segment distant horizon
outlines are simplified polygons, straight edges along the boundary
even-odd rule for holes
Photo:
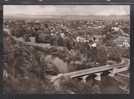
[[[107,17],[112,18],[112,17],[116,18],[114,17],[119,18],[126,18],[130,16],[128,15],[31,15],[33,16],[18,14],[20,15],[17,15],[13,16],[15,15],[10,15],[4,16],[4,19],[13,18],[20,18],[18,19],[23,18],[21,19],[25,18],[32,19],[38,19],[36,18],[41,19],[39,18],[44,19],[51,19],[55,18],[54,19],[58,18],[62,18],[69,19],[67,18],[75,19],[73,18],[77,19],[81,18],[80,19],[82,18],[84,19],[87,18],[85,19],[93,17],[95,18],[98,17],[100,18],[103,17],[103,18]]]

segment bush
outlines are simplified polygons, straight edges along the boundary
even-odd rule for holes
[[[105,65],[107,61],[107,56],[106,47],[102,45],[100,46],[98,46],[97,49],[97,62],[101,64],[101,65]]]
[[[108,59],[111,60],[118,62],[121,62],[121,54],[119,49],[115,47],[110,47],[112,48],[108,48],[107,52],[108,56]]]

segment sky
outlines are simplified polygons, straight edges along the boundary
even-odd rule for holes
[[[27,15],[31,15],[29,16],[34,15],[129,15],[130,13],[130,7],[127,5],[4,5],[3,10],[3,14],[4,16],[11,15],[15,16],[16,15],[22,14]]]

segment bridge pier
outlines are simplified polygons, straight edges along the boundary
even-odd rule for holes
[[[114,68],[113,68],[110,72],[109,76],[112,77],[114,77],[116,73],[117,69],[116,67]]]
[[[87,77],[89,77],[89,75],[84,75],[86,76],[82,76],[82,82],[85,83],[86,83]]]
[[[101,73],[95,73],[96,77],[95,76],[95,80],[101,81]]]

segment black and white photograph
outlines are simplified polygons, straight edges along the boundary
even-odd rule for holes
[[[3,5],[3,25],[4,57],[3,80],[4,84],[3,89],[5,93],[14,94],[129,94],[129,84],[130,76],[129,74],[130,56],[129,52],[130,48],[130,5]]]

